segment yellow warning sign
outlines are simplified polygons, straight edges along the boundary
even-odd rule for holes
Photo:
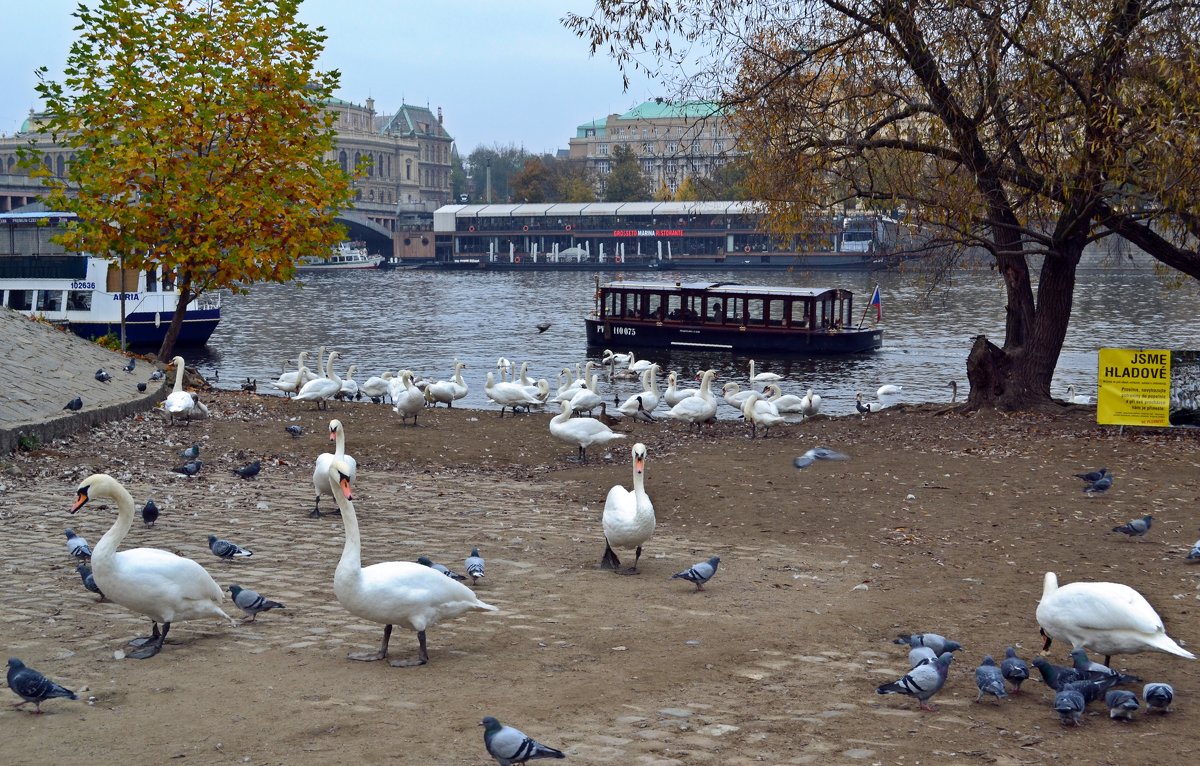
[[[1149,350],[1100,348],[1098,358],[1097,424],[1144,426],[1170,426],[1169,416],[1171,379],[1171,352],[1167,350]]]

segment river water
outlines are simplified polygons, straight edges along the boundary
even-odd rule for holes
[[[257,380],[259,393],[273,393],[269,384],[306,349],[313,369],[319,345],[342,353],[336,371],[344,377],[349,364],[357,364],[356,381],[404,367],[434,379],[450,378],[455,358],[464,361],[470,393],[458,406],[495,409],[483,394],[484,377],[500,357],[530,364],[530,375],[557,387],[556,373],[587,359],[584,319],[592,304],[594,274],[587,272],[476,273],[399,270],[358,270],[307,275],[299,282],[254,285],[249,294],[225,298],[221,323],[205,349],[184,351],[188,361],[210,377],[219,369],[219,387],[234,388],[247,377]],[[840,287],[852,289],[860,313],[877,283],[882,287],[884,347],[875,353],[853,356],[756,360],[758,370],[784,374],[783,392],[802,395],[809,387],[823,397],[822,413],[853,414],[856,390],[871,402],[882,384],[903,386],[902,393],[884,402],[949,401],[952,378],[965,394],[967,356],[975,335],[984,334],[997,344],[1003,344],[1005,296],[1000,278],[986,269],[959,271],[937,283],[920,273],[661,272],[661,279],[736,281],[751,284]],[[1172,289],[1151,271],[1103,268],[1079,271],[1072,320],[1052,386],[1053,395],[1065,397],[1068,384],[1095,401],[1098,347],[1200,349],[1199,291],[1194,281]],[[746,387],[749,358],[724,352],[647,352],[645,356],[690,381],[699,369],[717,368],[716,388],[731,380]],[[641,388],[637,381],[617,381],[617,394],[621,399]],[[736,417],[739,413],[723,404],[720,417]],[[605,381],[600,390],[611,402],[613,390]],[[552,325],[542,334],[535,327],[544,321]],[[644,280],[646,272],[626,275]]]

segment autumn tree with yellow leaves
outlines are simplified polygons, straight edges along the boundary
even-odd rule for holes
[[[69,250],[121,256],[127,269],[161,268],[173,274],[181,296],[158,358],[170,358],[187,304],[200,294],[222,288],[243,290],[249,282],[290,280],[300,255],[325,254],[345,235],[333,218],[351,200],[350,177],[330,158],[334,143],[334,115],[326,108],[339,74],[314,70],[325,39],[322,31],[297,22],[298,0],[99,0],[76,9],[78,39],[71,46],[62,81],[55,81],[41,68],[39,89],[50,119],[43,129],[75,153],[65,180],[46,176],[48,207],[75,212],[79,219],[60,239]]]

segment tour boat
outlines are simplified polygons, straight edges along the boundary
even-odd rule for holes
[[[303,256],[298,260],[296,268],[300,271],[319,271],[372,268],[378,268],[384,259],[383,255],[373,255],[368,253],[363,242],[342,242],[334,248],[329,256]]]

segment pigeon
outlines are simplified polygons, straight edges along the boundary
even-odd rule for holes
[[[256,460],[237,469],[233,469],[233,472],[245,480],[250,479],[254,479],[259,473],[261,469],[261,461]]]
[[[502,725],[495,717],[487,716],[479,724],[484,727],[484,743],[487,751],[499,766],[509,766],[526,763],[531,760],[554,758],[563,760],[566,756],[561,751],[544,745],[529,737],[519,730],[509,726]]]
[[[126,365],[122,369],[127,373],[131,373],[134,371],[136,364],[136,358],[131,357]]]
[[[824,447],[817,446],[811,449],[794,460],[794,466],[798,469],[806,468],[817,460],[845,460],[849,459],[849,455]]]
[[[193,460],[172,469],[174,472],[190,476],[193,476],[200,472],[204,463],[199,460]]]
[[[905,694],[918,698],[920,709],[933,712],[937,708],[927,703],[940,690],[946,681],[948,668],[954,656],[949,652],[944,652],[934,661],[918,665],[897,681],[882,685],[877,688],[877,694]]]
[[[1069,682],[1063,685],[1061,691],[1070,690],[1077,691],[1082,694],[1086,705],[1098,700],[1104,700],[1106,694],[1116,683],[1116,678],[1096,678],[1090,677]]]
[[[953,652],[961,649],[962,645],[955,641],[951,641],[938,634],[932,633],[917,633],[913,634],[901,634],[892,642],[896,644],[905,644],[915,647],[927,646],[938,654],[945,652]]]
[[[1114,685],[1132,685],[1142,682],[1139,677],[1122,674],[1108,666],[1090,660],[1083,648],[1073,650],[1070,655],[1073,662],[1073,669],[1083,678],[1098,679],[1100,680],[1115,677]]]
[[[297,425],[290,425],[285,427],[285,431],[290,434],[294,438],[298,438],[303,435],[303,430],[301,426]]]
[[[1152,525],[1152,515],[1146,515],[1139,519],[1132,520],[1123,525],[1112,528],[1111,532],[1119,532],[1127,535],[1131,537],[1140,537],[1146,534]]]
[[[1062,725],[1071,725],[1078,726],[1083,724],[1082,716],[1086,704],[1083,695],[1077,691],[1069,690],[1056,692],[1052,708],[1058,713]]]
[[[67,551],[75,558],[91,560],[92,552],[87,541],[82,537],[78,536],[72,528],[65,529]]]
[[[417,559],[417,563],[430,567],[452,579],[462,581],[466,579],[466,577],[449,569],[449,568],[441,564],[435,563],[426,556],[422,556]]]
[[[149,378],[150,381],[158,381],[163,379],[164,375],[163,371],[159,369],[155,369],[151,374]]]
[[[1148,713],[1156,711],[1165,714],[1171,712],[1171,706],[1174,696],[1173,688],[1170,684],[1158,682],[1151,682],[1144,685],[1142,697],[1146,704]]]
[[[208,538],[209,547],[213,554],[225,560],[231,560],[236,557],[249,557],[253,555],[253,552],[238,545],[230,541],[218,538],[214,535],[209,535]]]
[[[551,327],[551,323],[547,321],[548,322],[543,322],[536,325],[539,334],[543,333]]]
[[[80,396],[76,396],[63,407],[64,410],[77,411],[81,410],[84,405]]]
[[[976,701],[978,703],[982,701],[985,694],[995,696],[998,702],[1008,697],[1006,690],[1002,670],[996,664],[992,656],[986,655],[981,665],[977,667],[975,674],[975,680],[978,690]]]
[[[25,701],[14,706],[20,707],[32,701],[36,706],[34,713],[42,713],[40,706],[43,701],[54,698],[77,699],[76,693],[50,680],[36,670],[27,667],[18,659],[11,657],[8,661],[7,681],[9,688]]]
[[[1108,691],[1105,696],[1105,703],[1109,710],[1109,719],[1120,720],[1132,720],[1133,714],[1139,707],[1138,699],[1134,693],[1126,690],[1113,689]]]
[[[84,587],[89,591],[96,593],[100,596],[100,601],[106,601],[106,597],[96,584],[91,569],[85,564],[80,564],[76,567],[76,571],[80,574]]]
[[[259,612],[277,608],[281,609],[286,608],[283,604],[266,599],[254,590],[243,588],[236,584],[230,584],[228,589],[232,596],[233,602],[250,617],[249,621],[253,622]]]
[[[200,451],[200,445],[197,443],[179,452],[179,456],[187,460],[193,460],[199,457]]]
[[[1006,655],[1000,666],[1003,677],[1013,686],[1012,693],[1018,695],[1022,683],[1030,677],[1030,671],[1026,662],[1017,656],[1014,647],[1006,647]]]
[[[1197,540],[1195,544],[1193,545],[1186,558],[1189,561],[1200,561],[1200,540]]]
[[[478,548],[473,546],[470,556],[465,559],[464,565],[467,573],[472,579],[472,585],[476,584],[478,578],[484,577],[485,563],[484,559],[479,556]]]
[[[1080,680],[1083,676],[1073,668],[1056,665],[1051,663],[1042,656],[1033,658],[1032,663],[1038,670],[1045,684],[1056,691],[1062,690],[1068,683]]]
[[[911,668],[924,663],[937,660],[937,655],[931,648],[923,646],[918,646],[911,649],[908,655],[908,661]]]
[[[147,384],[144,382],[138,382],[137,385],[137,390],[144,393],[147,389]]]
[[[153,526],[159,516],[160,510],[151,497],[143,507],[141,511],[141,515],[145,526]]]
[[[1108,470],[1107,468],[1101,468],[1085,473],[1075,474],[1075,476],[1089,483],[1093,483],[1101,479],[1107,474]]]
[[[696,584],[696,591],[703,590],[703,585],[710,580],[715,573],[719,565],[720,559],[718,556],[710,557],[707,561],[697,563],[688,569],[672,575],[671,579],[683,579]]]
[[[1104,494],[1112,485],[1113,481],[1113,477],[1111,473],[1106,473],[1105,475],[1085,487],[1083,491],[1089,495],[1096,493]]]
[[[106,383],[110,381],[113,376],[102,368],[97,370],[94,376],[97,381]]]

